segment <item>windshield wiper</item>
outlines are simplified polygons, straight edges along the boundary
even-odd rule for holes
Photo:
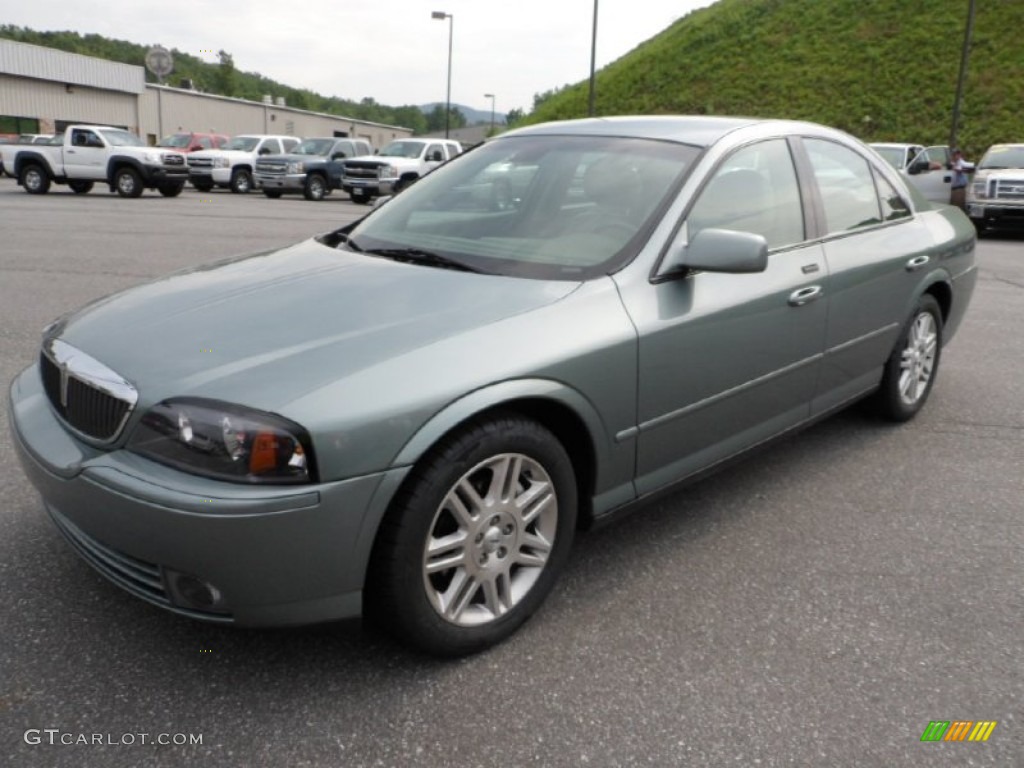
[[[470,272],[482,273],[482,270],[455,259],[437,253],[416,248],[383,248],[379,249],[367,249],[366,253],[406,263],[414,263],[447,268]]]

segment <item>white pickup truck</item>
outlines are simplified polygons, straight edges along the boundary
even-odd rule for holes
[[[924,195],[930,201],[949,204],[951,200],[952,164],[952,154],[949,145],[924,146],[916,144],[894,143],[873,143],[869,145]]]
[[[341,181],[341,189],[350,195],[351,201],[359,203],[369,203],[373,197],[396,194],[409,184],[463,151],[459,142],[441,139],[410,138],[393,141],[378,154],[344,160]]]
[[[65,131],[62,145],[35,144],[4,145],[2,159],[4,170],[17,178],[19,184],[30,194],[43,194],[49,191],[52,183],[67,184],[76,194],[88,193],[96,182],[105,183],[123,197],[139,197],[145,188],[157,189],[164,196],[173,197],[181,193],[188,174],[185,156],[180,152],[150,148],[137,136],[120,128],[86,125],[72,125]]]
[[[188,155],[189,180],[196,189],[203,192],[210,191],[215,186],[228,188],[235,193],[249,193],[256,183],[254,176],[257,158],[268,155],[278,155],[290,152],[300,144],[300,139],[293,136],[275,135],[254,135],[236,135],[219,149],[193,152]]]

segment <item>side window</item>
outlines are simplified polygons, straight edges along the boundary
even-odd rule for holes
[[[872,173],[867,160],[852,150],[834,142],[818,139],[805,139],[804,141],[823,202],[828,233],[832,234],[856,229],[881,223],[882,219]]]
[[[202,136],[197,139],[198,145],[203,149],[212,149],[212,143],[209,137]]]
[[[301,142],[297,139],[288,138],[283,140],[284,148],[284,152],[290,152]]]
[[[446,158],[441,144],[430,144],[426,152],[425,159],[428,161],[442,161]]]
[[[701,193],[688,218],[688,234],[691,239],[700,229],[713,228],[737,230],[762,235],[771,249],[800,242],[804,239],[803,211],[796,174],[788,145],[784,139],[775,139],[744,147],[728,157],[716,171]]]
[[[889,182],[880,174],[876,173],[879,196],[884,220],[889,221],[906,218],[911,215],[910,209],[906,202]]]
[[[281,144],[279,140],[275,139],[266,139],[263,143],[258,152],[260,155],[273,154],[281,154]]]
[[[75,129],[72,134],[72,145],[82,147],[97,147],[102,148],[103,144],[101,140],[93,131],[80,129]]]

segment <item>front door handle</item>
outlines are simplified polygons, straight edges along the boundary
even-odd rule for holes
[[[930,256],[926,255],[921,255],[913,258],[908,261],[905,266],[905,270],[912,272],[920,269],[930,262]]]
[[[809,303],[819,298],[823,295],[823,288],[819,285],[815,285],[802,288],[795,291],[789,296],[788,303],[791,306],[798,307]]]

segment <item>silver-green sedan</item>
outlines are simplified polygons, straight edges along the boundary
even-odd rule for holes
[[[869,395],[887,418],[906,421],[923,406],[935,381],[941,352],[964,316],[976,279],[974,227],[959,210],[926,202],[874,153],[844,133],[808,123],[696,117],[638,117],[554,123],[511,132],[459,157],[350,226],[288,248],[181,273],[97,302],[45,329],[38,361],[14,380],[10,400],[15,444],[52,520],[74,549],[108,579],[153,604],[195,618],[241,625],[284,625],[366,615],[420,649],[447,656],[477,651],[508,636],[538,608],[564,568],[575,528],[611,519],[651,497]]]

